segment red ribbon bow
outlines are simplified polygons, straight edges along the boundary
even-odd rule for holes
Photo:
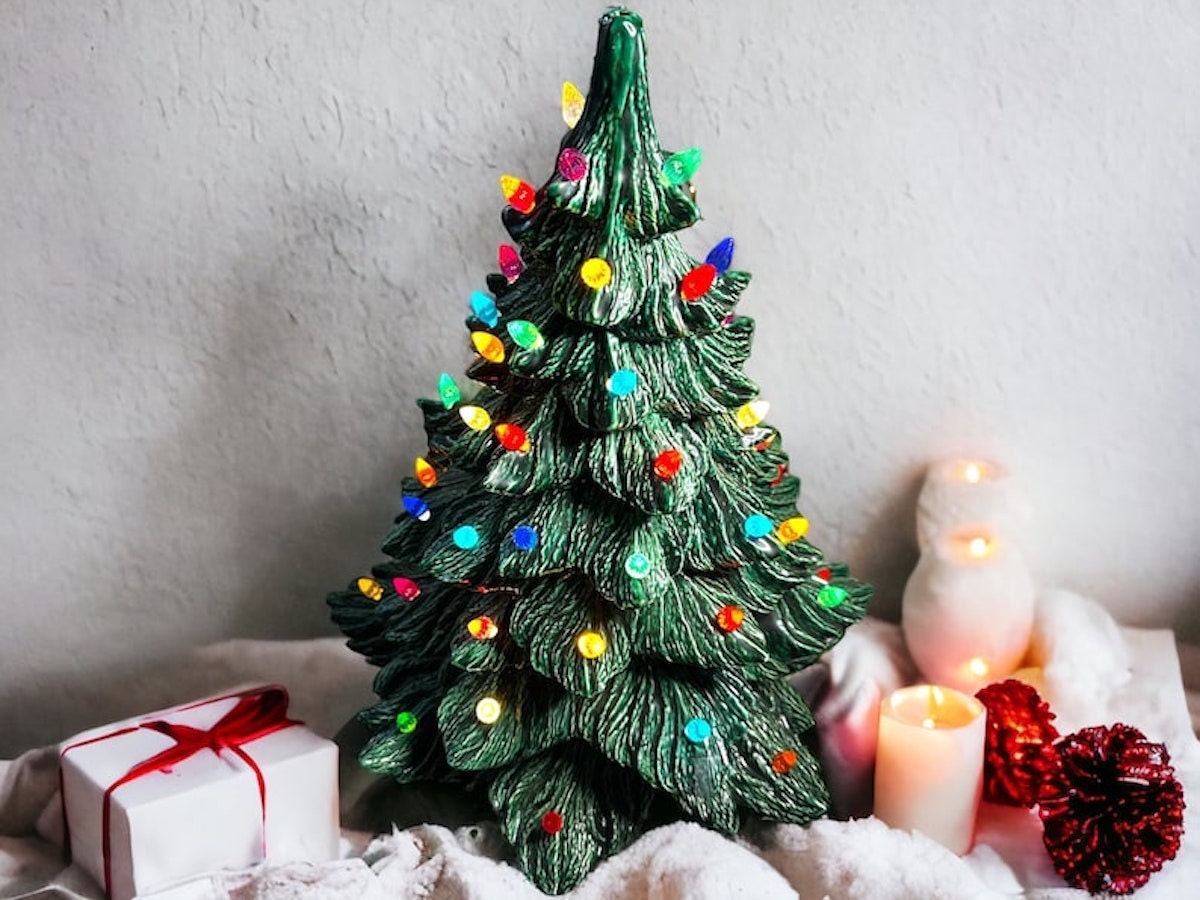
[[[266,793],[265,780],[260,768],[242,746],[276,731],[302,723],[287,717],[288,693],[281,685],[271,685],[197,703],[181,709],[190,709],[227,699],[238,698],[238,703],[208,730],[162,720],[146,722],[68,746],[62,752],[62,756],[77,747],[144,729],[153,730],[173,739],[176,743],[150,758],[136,765],[107,788],[103,797],[102,815],[105,892],[111,896],[111,796],[117,789],[152,772],[168,770],[205,749],[220,755],[223,750],[233,753],[249,766],[257,780],[263,824],[263,853],[265,857]]]

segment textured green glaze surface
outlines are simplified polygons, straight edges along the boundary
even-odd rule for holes
[[[491,429],[476,432],[440,400],[420,400],[437,485],[405,479],[403,493],[424,499],[431,511],[425,522],[402,513],[382,546],[389,559],[372,570],[385,595],[375,602],[352,585],[328,598],[335,619],[354,647],[380,668],[375,685],[380,700],[360,717],[374,735],[360,758],[365,766],[404,781],[463,781],[485,790],[523,871],[543,890],[560,894],[664,817],[687,817],[732,834],[748,815],[799,823],[825,813],[826,793],[816,762],[805,746],[813,717],[783,678],[819,658],[862,613],[871,592],[808,542],[746,537],[745,518],[761,514],[777,524],[796,514],[800,488],[773,427],[739,428],[733,412],[759,392],[744,372],[754,323],[733,313],[749,275],[725,270],[705,295],[685,303],[678,285],[698,263],[675,236],[700,216],[689,187],[660,177],[664,159],[649,104],[642,23],[634,13],[616,8],[602,17],[594,70],[583,114],[561,143],[585,156],[588,171],[578,182],[553,174],[528,215],[506,208],[502,220],[519,246],[524,269],[512,283],[498,273],[488,277],[500,322],[467,318],[468,329],[490,331],[505,344],[505,360],[472,364],[466,402],[486,410],[494,423],[517,423],[530,438],[527,453],[503,449]],[[611,282],[596,290],[580,280],[580,266],[594,256],[612,265]],[[514,343],[506,325],[519,319],[535,324],[545,343],[527,349]],[[683,464],[672,478],[656,475],[654,461],[668,447],[680,451]],[[625,368],[637,373],[636,388],[625,397],[608,391],[610,376]],[[586,659],[575,645],[584,630],[604,637],[605,653]],[[499,627],[487,641],[470,636],[466,623],[484,615]],[[846,601],[830,609],[818,599],[826,580],[846,590]],[[684,736],[686,723],[705,719],[713,733],[698,744]],[[391,587],[396,576],[416,580],[421,595],[407,601]],[[501,703],[495,722],[480,722],[475,706],[487,696]],[[476,529],[479,545],[463,550],[451,537],[462,524]],[[740,627],[727,632],[716,624],[726,606],[744,611]],[[523,549],[513,539],[518,527],[536,529],[537,546]],[[785,749],[797,754],[792,768],[772,764]],[[562,830],[542,828],[549,812],[562,815]],[[631,576],[631,556],[646,568]]]

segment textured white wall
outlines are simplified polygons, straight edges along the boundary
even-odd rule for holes
[[[95,685],[119,673],[146,671],[175,648],[235,635],[287,638],[331,633],[322,597],[369,564],[397,506],[397,485],[423,444],[414,397],[431,394],[439,370],[461,371],[468,357],[461,321],[466,298],[494,265],[502,171],[544,176],[558,147],[560,81],[587,82],[600,4],[543,1],[407,3],[19,0],[5,4],[0,38],[0,586],[0,753],[57,736],[115,711],[95,705]],[[707,159],[697,181],[706,218],[684,238],[697,255],[728,232],[739,239],[738,264],[756,275],[742,305],[761,327],[749,368],[762,384],[804,487],[815,541],[879,584],[879,611],[892,613],[914,554],[912,506],[924,462],[967,451],[1003,460],[1022,473],[1040,511],[1030,548],[1039,578],[1094,595],[1124,620],[1199,630],[1200,384],[1200,5],[1191,0],[1045,2],[776,0],[739,4],[645,0],[652,82],[661,134],[669,146],[703,145]]]

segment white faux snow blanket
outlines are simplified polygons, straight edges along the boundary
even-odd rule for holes
[[[576,900],[651,898],[669,900],[808,898],[1059,898],[1088,896],[1063,886],[1042,847],[1036,814],[984,804],[975,850],[961,859],[922,835],[891,829],[872,817],[769,827],[748,838],[729,839],[689,822],[654,830],[596,869],[570,896]],[[1063,734],[1083,726],[1124,722],[1167,744],[1188,804],[1181,853],[1136,894],[1143,900],[1200,897],[1200,746],[1193,732],[1172,632],[1120,628],[1093,602],[1063,591],[1042,592],[1033,651],[1045,669],[1047,693]],[[452,830],[427,824],[377,836],[344,831],[344,858],[339,862],[213,873],[155,896],[156,900],[195,898],[449,898],[471,900],[543,898],[517,870],[501,859],[503,844],[491,822]],[[334,639],[296,642],[234,641],[202,649],[181,661],[178,674],[150,688],[154,693],[131,699],[124,684],[121,710],[135,700],[146,711],[253,681],[280,682],[292,692],[292,712],[329,737],[370,697],[371,669]],[[67,864],[61,849],[61,812],[57,790],[57,747],[31,750],[13,762],[0,761],[0,898],[103,898],[103,891],[81,870]],[[814,710],[824,737],[844,730],[865,691],[889,692],[913,676],[897,627],[868,618],[822,661],[819,677],[828,683]],[[842,780],[832,786],[848,798],[856,790],[854,748],[850,746]],[[1188,653],[1184,659],[1200,673],[1200,655]]]

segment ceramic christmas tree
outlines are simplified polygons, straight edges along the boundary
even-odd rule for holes
[[[362,765],[405,781],[459,781],[485,791],[522,869],[543,891],[563,892],[664,817],[689,818],[730,835],[749,813],[774,821],[805,822],[826,812],[827,792],[808,748],[813,717],[784,678],[815,660],[861,617],[870,592],[804,538],[808,523],[796,510],[800,487],[744,368],[754,324],[732,311],[750,276],[730,269],[733,241],[723,241],[699,263],[674,235],[700,216],[689,180],[701,160],[698,149],[669,155],[660,146],[648,99],[642,21],[624,8],[604,14],[589,93],[564,87],[565,136],[551,178],[539,189],[506,175],[503,222],[516,246],[500,247],[500,272],[471,298],[470,337],[479,357],[466,374],[479,390],[470,398],[445,374],[436,400],[421,400],[430,449],[403,485],[402,512],[383,546],[389,560],[329,599],[335,619],[357,650],[381,667],[375,685],[380,701],[360,715],[374,735],[361,754]]]

